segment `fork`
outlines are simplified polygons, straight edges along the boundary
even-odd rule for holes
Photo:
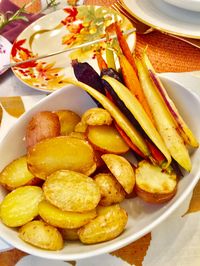
[[[116,11],[120,13],[129,19],[129,20],[136,29],[136,32],[140,34],[148,34],[154,31],[159,31],[143,23],[134,17],[127,9],[125,5],[122,0],[117,0],[113,5],[112,3],[112,8]],[[178,39],[191,45],[197,48],[200,48],[200,41],[199,39],[195,39],[183,37],[168,33],[161,31],[159,32],[161,32],[164,34],[174,38]]]

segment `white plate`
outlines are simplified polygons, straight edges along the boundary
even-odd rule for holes
[[[3,65],[11,63],[10,62],[10,54],[12,46],[12,45],[7,39],[0,35],[0,69]],[[6,71],[0,73],[1,74],[2,74]]]
[[[165,2],[170,3],[170,4],[184,9],[193,11],[198,12],[200,11],[200,0],[164,0]]]
[[[167,33],[169,33],[192,38],[200,39],[200,15],[198,12],[194,12],[178,8],[167,3],[162,0],[133,0],[131,1],[127,0],[123,0],[125,4],[136,18],[146,24],[152,27]]]
[[[93,245],[83,245],[78,242],[67,243],[63,250],[54,252],[43,250],[30,246],[19,239],[16,231],[7,227],[0,223],[1,237],[13,246],[30,254],[50,259],[69,260],[75,260],[107,253],[127,245],[145,235],[170,215],[184,200],[192,191],[199,179],[200,175],[200,148],[191,154],[191,158],[193,167],[191,173],[185,173],[183,178],[179,182],[177,195],[171,201],[166,204],[160,205],[147,204],[138,198],[131,199],[124,201],[123,205],[127,211],[129,216],[128,223],[125,230],[120,236],[113,240],[104,243]],[[37,104],[18,119],[18,120],[8,132],[0,144],[0,170],[11,161],[25,153],[25,148],[24,137],[26,125],[34,113],[44,110],[53,110],[66,108],[71,109],[80,114],[90,107],[94,106],[94,104],[85,92],[80,89],[73,86],[69,86],[51,94]],[[194,132],[198,140],[200,140],[200,126],[198,113],[200,113],[200,98],[185,88],[169,79],[161,77],[169,93],[176,103],[181,113]],[[0,191],[0,201],[6,195],[2,188]]]
[[[121,22],[121,27],[124,31],[133,27],[131,23],[124,17],[118,14],[113,10],[105,7],[93,6],[84,5],[84,6],[73,7],[69,6],[51,13],[37,20],[24,30],[17,38],[13,45],[11,53],[11,61],[14,62],[25,60],[29,58],[40,56],[46,54],[64,50],[70,47],[76,46],[86,42],[89,42],[106,36],[105,29],[114,22],[116,16]],[[95,54],[98,49],[100,49],[104,55],[105,42],[100,42],[102,43],[85,47],[74,51],[70,53],[66,53],[29,63],[23,66],[13,68],[14,74],[25,84],[37,90],[51,92],[59,88],[66,86],[65,77],[74,77],[73,71],[71,65],[71,59],[77,59],[80,61],[88,61],[97,71],[99,70]],[[135,42],[135,33],[129,35],[128,39],[131,49],[133,49]]]

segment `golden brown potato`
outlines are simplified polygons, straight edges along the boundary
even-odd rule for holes
[[[101,199],[99,203],[99,204],[103,206],[107,206],[122,202],[124,200],[125,196],[125,192],[123,188],[112,174],[108,173],[100,173],[95,176],[94,177],[95,182],[97,183],[100,188],[101,194]]]
[[[54,227],[49,225],[42,221],[35,220],[28,223],[21,227],[19,231],[19,237],[26,242],[32,245],[43,249],[50,250],[59,250],[63,248],[63,239],[61,233]]]
[[[64,211],[79,212],[87,212],[95,209],[99,202],[101,197],[100,190],[98,186],[93,179],[85,175],[81,174],[77,172],[66,170],[61,170],[56,172],[55,172],[48,177],[43,186],[44,194],[47,200],[55,206],[59,208]]]
[[[93,146],[96,150],[99,150],[106,153],[122,154],[127,152],[129,149],[128,145],[127,145],[121,137],[116,129],[112,126],[103,125],[101,126],[88,126],[86,134],[89,141]]]
[[[0,174],[0,184],[2,185],[9,190],[12,190],[18,187],[30,184],[37,184],[39,183],[39,179],[35,179],[33,174],[29,171],[27,167],[27,163],[26,156],[23,156],[13,161],[5,167],[1,173]]]
[[[62,135],[67,135],[73,131],[74,131],[75,125],[79,123],[81,119],[79,115],[74,112],[70,110],[57,110],[59,111],[55,111],[55,112],[59,118],[61,128],[60,133]]]
[[[81,121],[75,126],[74,131],[76,132],[85,133],[87,129],[87,127],[88,125]]]
[[[90,211],[82,213],[72,212],[63,211],[56,207],[50,203],[44,200],[45,201],[40,202],[39,207],[39,214],[44,221],[53,226],[61,228],[66,228],[70,229],[75,228],[79,228],[84,225],[86,224],[92,219],[96,217],[96,210],[94,209]]]
[[[88,125],[93,125],[91,126],[100,125],[110,125],[112,122],[112,118],[110,114],[107,110],[100,108],[90,108],[92,109],[88,109],[82,116],[81,121]]]
[[[80,139],[87,140],[87,138],[85,134],[86,133],[78,132],[72,132],[68,135],[71,137],[78,138]]]
[[[164,172],[162,171],[164,170],[157,166],[153,165],[146,161],[141,161],[143,162],[140,162],[137,169],[136,170],[136,194],[145,201],[151,203],[163,203],[170,200],[176,193],[177,187],[177,180],[176,176],[173,172],[171,173]]]
[[[76,171],[88,175],[92,174],[96,170],[96,166],[95,157],[93,149],[89,143],[85,140],[80,139],[67,136],[61,136],[54,138],[46,139],[36,144],[33,148],[29,149],[27,157],[27,161],[29,170],[37,177],[44,179],[46,179],[47,176],[56,171],[66,169]]]
[[[56,114],[49,111],[44,111],[38,113],[34,115],[28,124],[26,130],[26,143],[27,149],[28,149],[33,146],[40,141],[47,138],[55,137],[60,135],[60,124],[58,116]]]
[[[60,231],[64,240],[69,241],[79,240],[78,231],[77,227],[76,229],[60,229]]]
[[[100,207],[100,205],[97,209],[97,214],[98,216],[87,224],[79,229],[78,232],[79,237],[82,243],[87,244],[93,244],[113,239],[120,235],[123,231],[126,225],[128,218],[126,211],[117,204],[105,207]]]
[[[103,157],[102,158],[111,172],[124,189],[128,194],[131,193],[135,185],[135,174],[133,169],[131,165],[128,161],[128,160],[121,156],[113,154],[105,154],[101,156]]]
[[[10,227],[16,227],[21,226],[34,219],[38,214],[38,206],[39,202],[43,200],[43,193],[41,188],[40,187],[32,186],[25,186],[18,188],[15,190],[6,195],[6,196],[3,200],[0,207],[1,219],[3,223]]]

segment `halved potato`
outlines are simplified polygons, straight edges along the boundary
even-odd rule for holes
[[[58,170],[62,170],[66,169],[76,171],[88,175],[92,174],[96,170],[96,166],[95,157],[93,149],[89,143],[85,140],[80,139],[67,136],[62,136],[54,138],[46,139],[38,143],[28,151],[27,160],[29,170],[36,176],[45,180],[47,176],[54,172]]]
[[[37,184],[39,183],[39,179],[35,179],[33,174],[29,171],[27,167],[27,163],[26,156],[23,156],[13,161],[5,167],[1,173],[0,174],[0,184],[6,188],[6,189],[11,190],[15,189],[15,188],[29,184]]]
[[[87,131],[86,133],[89,141],[93,146],[94,148],[103,152],[109,153],[120,154],[126,153],[129,149],[129,146],[127,145],[119,134],[117,130],[112,126],[103,125],[101,126],[88,126]]]
[[[78,123],[77,124],[74,129],[75,132],[85,133],[87,129],[88,125],[81,121]]]
[[[87,138],[85,134],[86,133],[80,132],[74,132],[74,131],[70,133],[69,136],[72,137],[81,139],[86,140],[87,140]]]
[[[124,189],[128,194],[131,193],[134,187],[135,183],[135,174],[133,168],[129,162],[128,160],[121,156],[113,154],[105,154],[101,156],[103,157],[102,158],[111,172]]]
[[[140,162],[137,169],[136,170],[136,194],[145,201],[151,203],[163,203],[170,200],[176,193],[177,189],[177,179],[176,175],[172,172],[171,173],[165,172],[158,166],[153,165],[146,161],[141,161],[143,162]]]
[[[93,125],[91,126],[100,125],[110,125],[112,122],[112,118],[109,112],[106,110],[102,108],[90,108],[92,109],[88,109],[82,116],[81,121],[88,125]]]
[[[58,229],[50,225],[49,225],[42,221],[35,220],[28,223],[21,227],[19,231],[19,237],[26,242],[32,245],[43,249],[50,250],[59,250],[63,248],[63,239],[61,234],[58,230]]]
[[[79,240],[78,232],[78,228],[74,229],[60,229],[60,231],[64,240],[70,241]]]
[[[40,187],[32,186],[25,186],[18,188],[15,190],[6,195],[6,196],[3,200],[0,207],[1,219],[4,224],[10,227],[16,227],[21,226],[34,219],[38,214],[38,206],[39,202],[43,200],[44,198],[42,190]]]
[[[60,124],[58,116],[56,114],[49,111],[43,111],[34,115],[28,124],[26,130],[26,145],[28,149],[33,146],[40,141],[47,138],[55,137],[60,135]]]
[[[79,115],[74,112],[70,110],[59,110],[54,112],[59,116],[59,119],[61,128],[60,133],[62,135],[67,135],[73,131],[74,131],[75,125],[79,123],[81,119]]]
[[[97,209],[97,214],[98,216],[87,224],[79,229],[78,232],[79,237],[82,243],[87,244],[93,244],[113,239],[122,233],[126,225],[128,218],[126,211],[117,204],[105,207],[100,207],[100,205]]]
[[[45,200],[39,203],[39,214],[44,221],[53,226],[61,228],[66,228],[70,229],[75,228],[79,228],[84,225],[86,224],[92,219],[96,217],[96,210],[94,209],[90,211],[82,213],[72,212],[63,211],[53,205]]]
[[[99,203],[99,204],[103,206],[107,206],[122,202],[124,199],[126,194],[123,188],[112,174],[108,173],[100,173],[94,176],[95,183],[96,182],[100,188],[101,194],[101,199]]]
[[[87,212],[95,209],[99,202],[101,197],[100,190],[98,186],[93,179],[87,176],[73,171],[65,170],[62,170],[55,172],[48,177],[43,186],[44,194],[47,200],[55,206],[59,208],[64,211],[79,212]]]

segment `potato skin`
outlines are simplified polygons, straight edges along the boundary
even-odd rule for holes
[[[101,194],[101,199],[98,205],[107,206],[122,202],[124,200],[125,196],[125,192],[123,188],[119,183],[114,177],[112,174],[108,173],[100,173],[95,176],[94,177],[95,182],[97,183],[100,188]]]
[[[42,189],[40,187],[32,186],[24,186],[18,188],[14,190],[8,194],[6,196],[3,200],[0,207],[1,219],[4,224],[10,227],[16,227],[21,226],[34,219],[38,214],[38,206],[39,202],[43,200],[44,196],[43,195]]]
[[[67,135],[71,133],[74,129],[77,123],[79,123],[81,119],[79,115],[74,112],[70,110],[57,110],[59,111],[55,111],[55,115],[56,113],[59,118],[60,124],[60,134],[63,135]]]
[[[88,175],[92,174],[96,169],[96,163],[95,158],[94,151],[91,145],[85,140],[80,139],[67,136],[58,137],[42,140],[33,147],[29,149],[27,157],[27,162],[29,170],[37,177],[45,180],[47,176],[54,172],[58,170],[62,170],[66,169],[76,171]]]
[[[133,168],[129,162],[128,160],[121,156],[113,154],[106,154],[102,155],[102,158],[111,172],[124,189],[128,194],[132,192],[135,185],[135,174]]]
[[[105,207],[100,207],[100,205],[97,209],[97,217],[89,222],[89,223],[79,229],[78,232],[79,237],[82,243],[87,244],[93,244],[102,242],[110,240],[115,238],[120,235],[123,231],[126,225],[128,218],[126,211],[117,204]]]
[[[76,229],[68,229],[64,228],[66,229],[60,229],[60,231],[64,240],[69,241],[79,240],[78,231],[77,227]]]
[[[63,248],[63,239],[61,233],[54,227],[49,225],[42,221],[35,220],[28,223],[21,227],[19,231],[19,237],[26,242],[32,245],[43,249],[55,251]]]
[[[88,125],[94,126],[97,125],[110,125],[112,122],[112,118],[110,114],[107,110],[100,108],[89,108],[82,116],[82,117],[81,121]]]
[[[95,209],[91,210],[92,211],[82,213],[70,212],[63,211],[59,209],[50,203],[44,200],[45,201],[40,202],[39,207],[38,205],[39,210],[39,214],[42,219],[49,224],[56,227],[62,228],[66,228],[70,229],[79,228],[84,225],[88,223],[91,219],[95,218],[97,214]]]
[[[98,186],[93,179],[85,175],[81,174],[77,172],[66,170],[62,170],[55,172],[49,176],[43,185],[44,194],[47,200],[48,201],[55,206],[64,211],[73,212],[87,212],[95,209],[99,202],[101,197],[100,190]]]
[[[60,134],[60,124],[58,116],[56,114],[49,111],[43,111],[34,115],[28,124],[26,130],[26,137],[25,135],[27,149],[34,146],[35,144],[44,139],[59,136]]]
[[[0,184],[10,191],[15,189],[18,187],[26,185],[37,184],[39,183],[39,180],[34,178],[34,175],[28,170],[27,165],[27,161],[26,156],[22,156],[22,157],[16,159],[6,166],[0,174]]]

